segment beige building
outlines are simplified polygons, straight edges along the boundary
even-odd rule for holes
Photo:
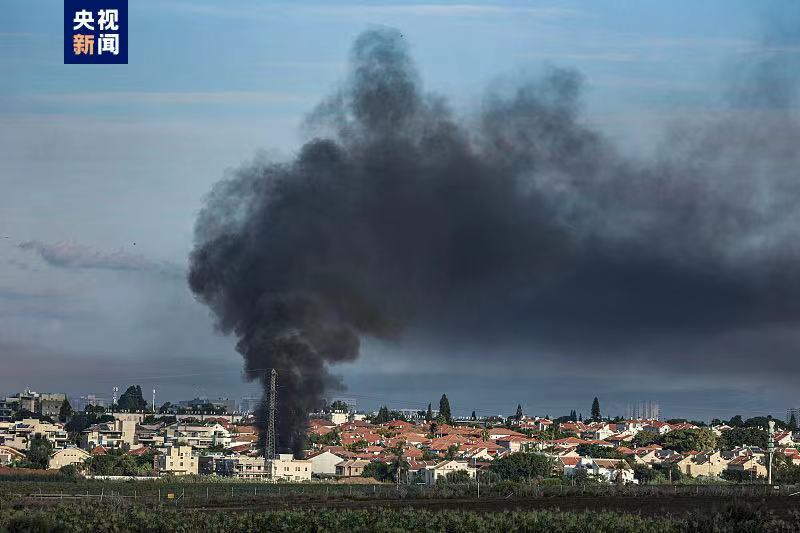
[[[17,461],[22,461],[26,459],[26,455],[20,451],[14,448],[7,446],[0,446],[0,466],[7,466]]]
[[[744,455],[733,458],[727,465],[727,470],[732,471],[749,472],[753,479],[767,476],[767,470],[763,455]]]
[[[425,468],[425,476],[426,484],[431,485],[435,485],[439,478],[445,478],[449,473],[462,470],[467,472],[470,477],[474,479],[476,475],[476,469],[469,465],[468,461],[450,460],[446,460]]]
[[[312,472],[312,461],[304,459],[294,459],[293,454],[279,454],[272,462],[272,480],[300,481],[310,481]]]
[[[35,419],[24,419],[20,421],[4,422],[0,422],[0,445],[5,445],[20,450],[28,450],[30,440],[39,437],[47,439],[55,450],[66,447],[69,442],[69,436],[61,424],[53,424]]]
[[[191,425],[178,422],[164,428],[164,434],[165,442],[184,443],[190,445],[195,448],[207,448],[214,445],[229,446],[232,442],[230,432],[224,427],[218,423],[209,425]]]
[[[125,419],[116,419],[112,422],[107,422],[94,425],[84,430],[81,436],[81,447],[87,450],[90,450],[98,446],[113,449],[120,448],[124,445],[131,447],[137,444],[136,433],[136,428],[137,424],[135,420]]]
[[[166,448],[161,448],[156,456],[154,460],[154,468],[158,474],[186,475],[198,474],[199,470],[199,464],[198,457],[193,455],[191,446],[173,446]]]
[[[694,456],[694,460],[688,465],[684,473],[691,477],[705,476],[714,477],[719,477],[727,467],[729,461],[724,458],[719,451],[711,451],[707,452],[702,452]]]
[[[81,469],[86,459],[91,457],[89,453],[77,447],[68,447],[52,453],[48,462],[48,469],[59,469],[64,466],[73,465]]]
[[[233,464],[233,475],[238,478],[247,479],[265,479],[269,478],[269,471],[264,457],[260,456],[256,457],[250,456],[239,456],[232,460]]]
[[[335,465],[335,475],[342,477],[357,477],[362,475],[365,467],[371,462],[363,459],[349,459],[341,462]]]

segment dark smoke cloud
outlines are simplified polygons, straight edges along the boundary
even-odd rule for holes
[[[724,118],[676,125],[654,162],[624,158],[602,135],[584,125],[580,114],[581,75],[556,68],[538,80],[488,93],[478,119],[457,119],[444,99],[424,93],[402,35],[390,29],[361,34],[353,47],[350,78],[341,91],[321,104],[308,121],[315,135],[290,163],[260,163],[245,167],[214,187],[198,220],[189,280],[193,292],[213,310],[222,331],[235,333],[249,378],[265,380],[263,369],[279,370],[279,448],[299,450],[307,411],[315,408],[326,389],[339,386],[328,365],[357,358],[362,338],[395,339],[410,333],[453,345],[506,343],[526,347],[529,355],[541,349],[608,361],[646,346],[691,345],[695,338],[707,350],[713,338],[748,328],[757,331],[797,323],[800,313],[795,237],[800,131],[789,110],[776,104],[736,108]],[[748,83],[762,86],[755,94],[779,89],[789,94],[786,77],[770,78],[771,67],[758,67]],[[758,104],[758,99],[741,91],[741,101]]]

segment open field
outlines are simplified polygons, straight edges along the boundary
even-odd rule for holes
[[[284,484],[220,482],[212,483],[183,483],[170,480],[135,482],[81,480],[72,482],[0,481],[0,498],[25,508],[49,508],[63,504],[85,505],[158,506],[166,509],[239,512],[254,511],[274,512],[292,510],[350,510],[367,511],[382,510],[469,511],[479,513],[555,510],[574,512],[593,512],[609,511],[655,517],[683,516],[691,513],[712,514],[745,503],[784,519],[800,508],[800,487],[783,486],[776,489],[761,485],[706,485],[626,486],[602,485],[578,487],[499,483],[482,487],[478,498],[476,485],[414,486],[384,484],[366,485],[349,485],[329,483]]]
[[[724,505],[714,510],[709,509],[653,515],[620,511],[561,509],[529,509],[520,501],[492,505],[491,500],[476,502],[448,500],[447,505],[458,509],[434,507],[438,502],[426,502],[427,509],[399,501],[351,502],[345,506],[325,506],[314,508],[290,505],[283,509],[274,509],[251,505],[247,508],[196,508],[144,505],[118,501],[54,503],[12,500],[0,502],[0,532],[24,531],[61,532],[151,531],[178,532],[201,531],[274,531],[383,532],[406,531],[488,532],[507,531],[610,532],[656,532],[660,533],[712,531],[719,532],[787,532],[800,530],[800,514],[796,510],[777,513],[762,506],[763,502],[748,504]]]

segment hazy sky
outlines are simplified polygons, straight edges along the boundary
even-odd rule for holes
[[[0,393],[23,388],[109,395],[113,385],[157,386],[160,398],[173,400],[197,395],[241,397],[258,389],[241,381],[241,357],[233,351],[234,340],[214,333],[207,309],[193,300],[184,276],[196,217],[206,193],[227,172],[256,157],[287,158],[302,144],[304,116],[345,77],[348,52],[358,33],[380,24],[403,31],[427,90],[447,95],[458,109],[470,109],[488,85],[554,65],[576,67],[585,77],[585,119],[633,154],[651,151],[664,123],[714,110],[737,63],[757,49],[764,18],[780,10],[780,3],[725,0],[444,3],[236,2],[130,0],[129,65],[62,65],[62,2],[3,0],[0,25]],[[795,375],[777,379],[752,358],[752,373],[737,359],[735,369],[698,373],[661,355],[645,364],[633,356],[606,368],[585,368],[580,361],[552,353],[526,359],[489,352],[515,351],[513,347],[477,348],[464,365],[447,356],[448,346],[417,341],[384,344],[368,340],[359,361],[335,368],[362,406],[423,407],[446,391],[456,412],[512,413],[519,402],[530,412],[558,416],[574,408],[585,413],[596,394],[609,414],[623,414],[628,402],[657,399],[668,416],[709,417],[768,412],[778,415],[799,401]],[[800,54],[797,45],[776,53]]]

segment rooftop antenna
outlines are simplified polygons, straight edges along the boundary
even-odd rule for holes
[[[277,372],[273,367],[270,374],[269,406],[268,407],[268,420],[267,439],[265,451],[270,478],[273,474],[273,461],[275,457],[276,449],[275,419],[276,399],[276,382]]]

